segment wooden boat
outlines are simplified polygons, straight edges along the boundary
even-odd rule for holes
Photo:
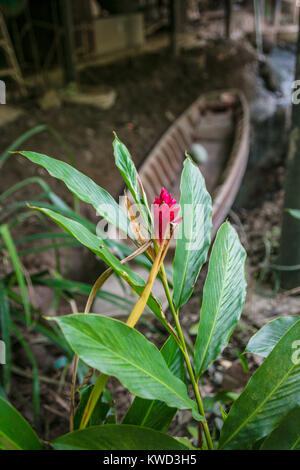
[[[213,203],[213,236],[228,214],[240,187],[248,160],[249,146],[249,111],[245,97],[241,92],[234,90],[206,94],[200,97],[185,111],[161,137],[143,163],[139,171],[150,205],[163,186],[179,200],[180,196],[180,178],[186,151],[192,151],[195,144],[201,145],[207,152],[207,159],[198,165],[206,181],[207,188],[212,195]],[[125,316],[118,307],[114,308],[100,299],[96,299],[93,311],[102,313],[109,310],[111,316]],[[115,278],[110,278],[104,289],[132,300],[132,291],[129,289],[126,295]],[[161,283],[156,283],[153,290],[154,294],[162,301],[163,309],[167,307],[164,291]],[[134,270],[146,280],[150,274],[147,270],[135,265]],[[171,267],[174,252],[165,261],[166,267]],[[176,243],[174,239],[170,247],[175,248]]]
[[[297,44],[298,34],[298,24],[282,24],[277,26],[265,26],[263,32],[263,40],[267,39],[273,43],[283,42],[293,44]]]
[[[213,236],[228,214],[239,190],[247,164],[249,151],[249,131],[250,127],[248,105],[243,93],[237,90],[231,90],[205,94],[201,96],[180,116],[158,141],[139,169],[139,173],[150,203],[160,192],[162,185],[179,200],[180,196],[180,177],[186,152],[193,153],[195,144],[206,150],[207,159],[198,165],[205,179],[207,188],[213,198]]]

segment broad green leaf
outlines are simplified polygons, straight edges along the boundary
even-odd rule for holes
[[[84,226],[80,223],[57,213],[49,209],[38,207],[35,208],[47,215],[53,220],[62,228],[71,234],[82,244],[88,248],[96,254],[110,267],[120,276],[126,281],[127,281],[137,294],[141,294],[146,283],[133,271],[125,266],[110,252],[105,244],[100,237],[92,233]],[[158,303],[153,297],[150,297],[148,301],[148,305],[158,318],[163,321],[160,305]]]
[[[279,425],[266,439],[261,447],[261,450],[300,450],[300,406],[287,414],[279,424]]]
[[[115,160],[116,165],[120,172],[123,178],[125,183],[132,195],[135,201],[138,205],[142,215],[145,221],[147,222],[150,214],[150,210],[148,205],[146,196],[139,186],[137,171],[129,151],[125,145],[116,136],[114,140],[113,145]]]
[[[207,277],[204,287],[198,334],[195,345],[195,353],[194,358],[196,374],[199,377],[216,358],[227,344],[232,333],[239,320],[242,310],[246,294],[246,289],[245,270],[244,266],[246,257],[246,253],[239,240],[237,233],[227,221],[220,227],[215,240],[210,258]]]
[[[115,319],[100,315],[88,314],[90,315],[77,314],[55,318],[73,349],[83,362],[105,374],[116,376],[125,387],[132,393],[142,398],[160,400],[165,402],[168,406],[183,409],[192,409],[195,417],[199,417],[194,403],[188,396],[185,384],[172,374],[159,350],[138,331]]]
[[[27,158],[34,163],[39,164],[47,170],[51,176],[55,177],[63,181],[71,192],[77,196],[81,200],[92,205],[98,214],[110,223],[118,228],[127,234],[129,229],[129,222],[125,213],[108,192],[99,186],[91,179],[70,165],[62,161],[54,159],[38,153],[27,151],[22,151],[17,153],[19,153]]]
[[[192,293],[201,268],[206,260],[211,239],[212,219],[212,207],[211,198],[206,189],[205,182],[198,167],[194,164],[190,158],[187,158],[184,163],[184,168],[182,173],[180,186],[181,194],[180,203],[183,220],[178,229],[182,231],[178,237],[173,267],[173,299],[176,309],[185,304],[190,297]]]
[[[37,208],[43,208],[52,210],[55,212],[72,219],[75,220],[83,225],[94,233],[96,232],[96,228],[95,225],[86,219],[80,216],[71,210],[67,210],[63,209],[56,205],[51,204],[48,204],[44,202],[44,201],[40,203],[35,201],[33,205]],[[106,240],[107,244],[114,241],[108,239]],[[100,233],[97,234],[100,236]]]
[[[15,408],[0,396],[0,449],[5,450],[38,450],[43,448],[36,434],[28,423]]]
[[[188,448],[172,437],[157,431],[143,427],[128,425],[106,425],[102,426],[95,426],[73,432],[65,435],[55,440],[52,444],[56,450],[146,450],[186,450]]]
[[[140,282],[135,274],[125,266],[123,266],[120,262],[108,249],[106,245],[100,237],[92,233],[84,226],[80,223],[74,220],[57,213],[49,209],[38,207],[33,207],[36,209],[49,216],[53,220],[62,228],[68,232],[82,244],[99,256],[107,265],[111,267],[126,280],[129,280],[131,276],[136,282]]]
[[[177,411],[175,408],[168,407],[164,402],[153,400],[147,400],[137,397],[136,396],[133,402],[123,419],[122,424],[130,424],[139,425],[166,432],[171,422]],[[161,353],[165,360],[170,370],[174,375],[184,381],[185,370],[184,367],[183,357],[181,352],[173,338],[170,336],[161,349]]]
[[[252,377],[243,392],[233,405],[222,428],[219,445],[221,449],[251,449],[255,443],[269,435],[287,413],[300,405],[300,362],[299,358],[300,340],[300,320],[289,329]]]
[[[116,165],[120,172],[124,180],[126,185],[137,203],[141,202],[140,201],[140,191],[137,176],[137,172],[134,163],[130,154],[126,146],[116,137],[114,138],[113,145],[115,160]]]
[[[278,342],[291,327],[300,320],[300,316],[296,315],[292,316],[281,317],[273,320],[264,326],[254,335],[252,337],[246,346],[245,353],[251,353],[260,355],[264,357],[267,357],[276,345]]]

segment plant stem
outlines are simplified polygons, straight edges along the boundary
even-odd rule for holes
[[[199,412],[205,419],[201,424],[202,424],[208,447],[211,450],[213,450],[213,444],[207,422],[205,415],[204,407],[198,386],[195,377],[189,356],[179,320],[178,312],[176,312],[172,299],[165,270],[162,263],[161,269],[162,275],[162,279],[165,291],[169,304],[176,327],[179,338],[181,342],[180,348],[183,354],[187,367],[192,384]]]
[[[184,355],[188,370],[191,380],[196,399],[198,407],[199,413],[206,419],[200,424],[202,424],[207,443],[209,449],[213,451],[213,444],[205,415],[204,407],[203,404],[198,386],[196,382],[191,363],[185,346],[185,353]]]
[[[133,309],[127,320],[126,325],[134,328],[143,312],[148,299],[151,292],[152,286],[162,263],[170,242],[162,244],[157,254],[151,269],[147,283],[143,292]],[[80,426],[80,429],[84,429],[87,425],[94,409],[108,380],[109,376],[101,373],[98,377],[95,385],[91,393],[82,418]],[[92,291],[97,291],[99,286],[98,284],[99,278]],[[85,313],[88,313],[89,308],[86,308]],[[92,303],[88,301],[87,306]]]
[[[80,429],[85,429],[90,419],[96,405],[104,389],[109,378],[109,376],[104,374],[100,372],[95,385],[90,396],[87,404],[84,410],[80,426]]]

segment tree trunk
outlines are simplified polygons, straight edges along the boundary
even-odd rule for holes
[[[289,146],[287,162],[284,207],[282,221],[282,230],[279,261],[282,266],[293,266],[300,265],[300,221],[291,216],[285,209],[300,209],[300,105],[293,99],[292,120],[292,126],[289,139]],[[300,269],[295,270],[287,270],[281,271],[281,284],[283,288],[290,289],[300,286]],[[297,56],[295,80],[300,80],[300,31],[298,35]],[[300,25],[300,13],[299,15],[299,27]]]

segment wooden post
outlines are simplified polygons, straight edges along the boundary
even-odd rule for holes
[[[255,26],[256,42],[258,53],[262,55],[263,53],[263,49],[262,28],[262,22],[261,13],[262,11],[260,1],[262,0],[254,0],[254,8],[255,22]]]
[[[285,194],[282,221],[282,229],[279,261],[280,265],[292,267],[296,265],[300,265],[300,221],[289,214],[285,209],[300,209],[300,103],[293,99],[292,116],[292,125],[290,133],[285,186]],[[281,284],[283,288],[290,289],[300,286],[300,269],[294,270],[285,270],[281,271]],[[295,80],[300,81],[300,31],[298,35],[297,56]],[[299,15],[299,27],[300,25],[300,13]]]
[[[233,1],[231,0],[225,0],[225,28],[226,38],[229,39],[230,39],[231,33],[231,27],[232,15]]]
[[[170,42],[172,54],[176,56],[177,54],[178,56],[180,47],[179,49],[178,35],[180,28],[180,20],[181,0],[170,0]]]
[[[185,32],[186,28],[187,19],[188,1],[189,0],[180,0],[180,32]]]
[[[281,14],[282,0],[275,0],[274,14],[273,23],[276,33],[278,28],[280,26],[281,18]]]
[[[293,0],[292,11],[292,18],[293,24],[297,24],[298,12],[299,7],[300,5],[298,0]]]
[[[76,58],[75,44],[72,5],[71,0],[60,0],[60,5],[64,30],[64,62],[65,82],[68,83],[77,81]]]
[[[264,26],[265,20],[265,0],[260,0],[260,5],[261,13],[262,23]]]

